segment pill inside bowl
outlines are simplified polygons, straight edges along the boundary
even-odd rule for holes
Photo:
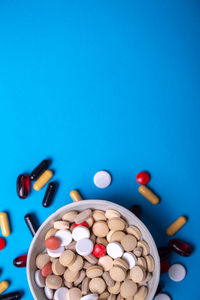
[[[51,227],[46,231],[42,242],[44,246],[42,251],[36,255],[35,264],[37,269],[34,273],[35,282],[38,287],[44,290],[44,294],[47,299],[64,300],[79,300],[106,299],[113,300],[126,299],[145,300],[148,295],[149,289],[149,282],[151,281],[155,267],[154,258],[150,251],[149,243],[144,239],[140,229],[136,226],[128,223],[124,216],[117,210],[111,209],[104,210],[88,208],[80,212],[78,210],[71,210],[61,215],[61,218],[54,220]]]

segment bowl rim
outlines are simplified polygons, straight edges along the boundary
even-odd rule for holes
[[[91,202],[91,208],[92,210],[92,205],[91,201],[97,203],[105,204],[111,206],[111,209],[114,209],[125,210],[127,214],[131,217],[133,214],[131,211],[121,205],[115,203],[110,201],[97,199],[88,199],[84,200],[71,203],[68,204],[63,206],[57,210],[52,214],[41,224],[31,242],[28,252],[27,261],[27,265],[26,270],[29,287],[33,296],[35,300],[39,300],[34,290],[31,280],[31,273],[30,266],[32,250],[39,236],[46,224],[50,222],[53,218],[64,210],[68,211],[76,208],[85,204],[90,204]],[[154,252],[154,256],[156,271],[154,275],[155,281],[155,283],[148,296],[149,296],[152,300],[155,294],[159,283],[160,275],[160,260],[156,244],[150,232],[144,223],[135,215],[134,216],[139,224],[140,228],[148,233],[148,238],[151,244],[151,246]]]

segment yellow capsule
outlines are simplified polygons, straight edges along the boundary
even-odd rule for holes
[[[7,214],[8,213],[2,212],[0,214],[0,225],[3,236],[9,236],[10,234],[10,229],[9,222]]]
[[[70,195],[73,201],[75,202],[83,200],[82,196],[81,196],[77,190],[72,190],[70,193]]]
[[[180,217],[168,227],[166,231],[167,235],[172,236],[182,227],[184,226],[187,221],[187,218],[183,216]]]
[[[138,190],[139,190],[139,192],[153,204],[155,205],[159,203],[159,199],[147,186],[143,185],[141,185]]]
[[[46,170],[39,178],[34,184],[33,187],[36,191],[38,191],[52,178],[53,174],[54,173],[50,170]]]
[[[3,281],[1,282],[0,283],[0,294],[1,294],[9,287],[9,283],[7,281]]]

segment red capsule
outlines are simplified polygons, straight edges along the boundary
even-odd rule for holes
[[[192,251],[192,250],[191,246],[187,243],[183,241],[177,239],[173,239],[168,242],[168,246],[170,250],[175,252],[180,255],[185,257],[189,257],[191,255]]]
[[[5,238],[0,237],[0,250],[3,250],[5,248],[6,244],[5,240],[3,239]]]
[[[170,251],[168,247],[161,247],[159,248],[158,249],[159,255],[161,259],[163,259],[169,256],[170,252]]]
[[[101,244],[96,244],[93,249],[93,250],[92,254],[96,257],[98,258],[102,257],[106,254],[106,250],[105,246],[104,246]]]
[[[160,273],[163,273],[161,274],[168,272],[169,268],[170,268],[170,264],[164,259],[161,259],[160,264]]]
[[[136,177],[136,181],[140,184],[143,185],[149,184],[148,183],[150,180],[150,176],[147,172],[143,171],[143,172],[138,173]]]
[[[31,185],[30,184],[30,179],[28,175],[27,175],[22,174],[18,176],[17,181],[17,192],[18,196],[22,199],[25,199],[28,195],[29,194]]]
[[[17,257],[13,260],[13,264],[17,267],[22,268],[22,267],[26,267],[27,258],[27,254],[23,255]]]

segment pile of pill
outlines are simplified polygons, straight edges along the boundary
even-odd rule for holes
[[[147,242],[142,239],[141,231],[135,225],[129,225],[119,212],[111,209],[105,211],[88,209],[81,212],[75,211],[68,211],[62,216],[62,220],[58,220],[53,223],[53,227],[48,230],[45,237],[44,245],[46,249],[41,253],[37,254],[36,259],[36,264],[35,281],[38,287],[43,288],[47,299],[64,300],[95,300],[99,299],[118,300],[128,299],[131,300],[144,300],[148,293],[148,283],[152,277],[154,269],[154,259],[150,254],[150,248]]]

